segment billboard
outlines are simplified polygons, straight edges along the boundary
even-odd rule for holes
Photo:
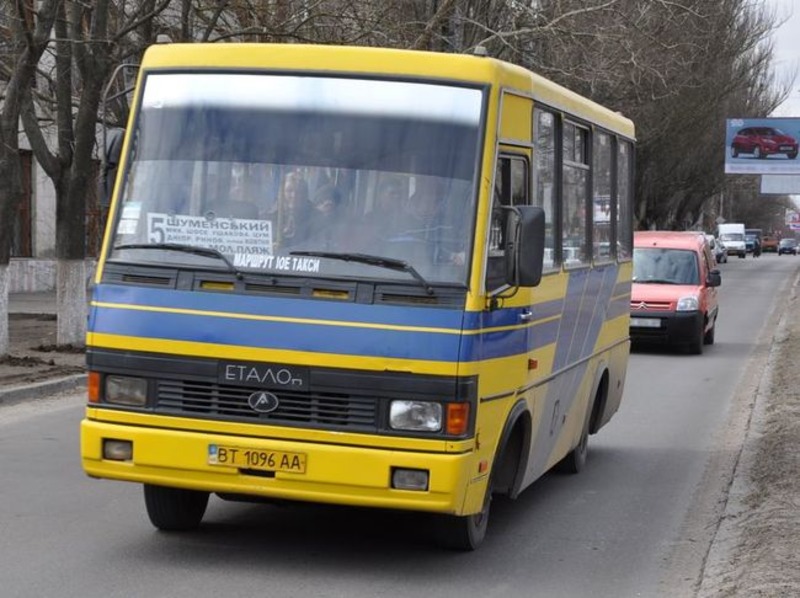
[[[793,231],[797,232],[800,231],[800,215],[797,211],[791,210],[787,210],[786,215],[785,225]]]
[[[768,195],[795,195],[800,194],[800,174],[796,175],[763,175],[761,178],[760,193]]]
[[[726,124],[726,149],[725,174],[770,174],[777,175],[800,174],[800,162],[797,158],[798,154],[798,140],[800,140],[800,118],[762,118],[758,119],[727,119]]]

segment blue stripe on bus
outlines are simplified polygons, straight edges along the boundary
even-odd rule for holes
[[[334,300],[320,301],[309,301],[305,299],[232,294],[201,291],[184,291],[168,289],[151,289],[139,287],[103,284],[96,287],[93,298],[94,302],[161,308],[172,310],[188,310],[281,318],[292,318],[339,321],[352,323],[443,328],[461,331],[464,312],[460,309],[433,308],[384,305],[366,306],[362,304]]]
[[[95,304],[90,315],[93,332],[136,337],[345,355],[456,362],[468,362],[523,354],[557,343],[556,368],[587,355],[593,350],[602,324],[617,309],[616,302],[606,311],[610,293],[615,289],[616,267],[571,272],[566,297],[531,306],[465,313],[455,309],[357,304],[289,298],[269,298],[240,295],[105,285],[98,285],[93,298]],[[526,311],[532,312],[531,325],[521,326],[520,315]],[[467,334],[460,335],[462,320]],[[409,330],[396,330],[391,327],[409,327]],[[243,319],[251,315],[263,319]],[[281,322],[282,317],[296,321]]]
[[[145,338],[207,343],[267,349],[303,351],[334,354],[453,362],[458,360],[461,335],[422,331],[407,331],[377,328],[358,328],[310,323],[243,320],[234,318],[163,312],[156,312],[100,307],[95,307],[93,332]]]

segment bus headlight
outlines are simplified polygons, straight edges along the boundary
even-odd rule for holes
[[[680,312],[687,311],[697,311],[699,307],[698,297],[694,295],[681,297],[677,302],[676,311]]]
[[[105,399],[107,403],[130,406],[145,406],[147,399],[147,379],[122,376],[111,375],[106,377],[105,392]]]
[[[442,428],[443,412],[441,403],[436,402],[405,400],[395,400],[391,402],[389,423],[391,428],[397,430],[429,432],[439,432]]]

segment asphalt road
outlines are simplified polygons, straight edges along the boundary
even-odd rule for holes
[[[20,597],[247,596],[294,597],[475,597],[692,596],[715,525],[714,518],[728,482],[724,470],[736,459],[736,448],[728,443],[745,415],[749,392],[757,380],[776,318],[773,310],[800,264],[800,258],[767,256],[722,264],[721,311],[716,343],[701,356],[650,350],[633,353],[622,406],[615,420],[590,440],[589,467],[578,476],[548,474],[513,502],[495,502],[487,540],[478,552],[466,554],[443,552],[430,543],[427,518],[411,514],[312,506],[283,508],[212,501],[200,532],[178,536],[155,532],[145,514],[141,490],[137,485],[88,479],[79,467],[78,437],[83,398],[81,393],[0,408],[0,596]]]

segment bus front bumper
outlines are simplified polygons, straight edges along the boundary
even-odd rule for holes
[[[475,511],[481,504],[466,496],[481,496],[488,477],[486,473],[478,474],[472,453],[435,453],[250,437],[130,425],[86,419],[81,422],[81,453],[83,469],[89,476],[224,494],[236,494],[276,499],[422,511],[462,515]],[[303,471],[273,471],[215,464],[211,455],[218,447],[227,447],[261,456],[274,455],[279,462],[284,457],[289,465],[301,461]],[[392,487],[392,473],[396,468],[428,471],[428,488],[423,490],[405,490]],[[122,461],[104,457],[104,444],[108,441],[131,443],[131,457]]]

